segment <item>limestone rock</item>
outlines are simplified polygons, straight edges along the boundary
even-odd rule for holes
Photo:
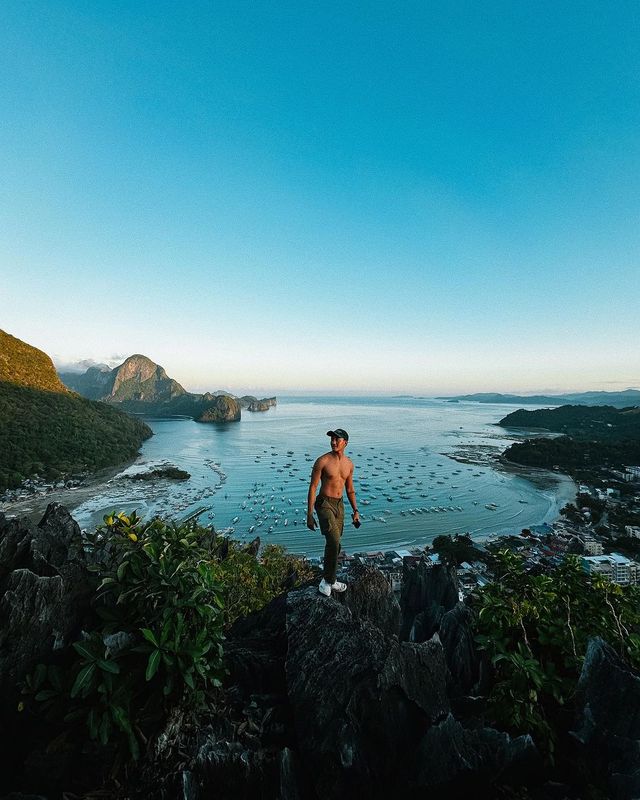
[[[77,635],[82,620],[87,612],[88,599],[92,591],[80,537],[80,530],[65,508],[55,503],[49,505],[43,519],[36,528],[16,519],[8,520],[0,513],[0,617],[4,621],[0,630],[0,694],[6,698],[16,691],[16,685],[37,662],[47,660],[53,652],[62,648]]]
[[[627,665],[606,642],[597,637],[589,641],[578,685],[579,713],[574,737],[585,746],[591,763],[608,780],[611,798],[615,800],[629,800],[640,797],[640,676]]]
[[[475,693],[481,677],[481,660],[475,646],[473,626],[473,613],[465,604],[458,602],[453,608],[442,616],[439,629],[439,633],[451,679],[449,690],[451,694],[456,695]]]
[[[401,786],[408,755],[414,751],[412,746],[433,722],[447,713],[449,708],[445,690],[446,668],[441,647],[437,642],[418,644],[396,641],[366,620],[357,620],[347,606],[332,598],[322,598],[314,587],[290,592],[287,599],[287,642],[286,669],[287,689],[302,759],[312,777],[317,795],[326,798],[340,798],[355,790],[364,794],[380,796],[381,789]]]
[[[108,401],[113,402],[119,402],[132,400],[150,402],[154,403],[167,401],[186,394],[184,388],[174,380],[169,378],[163,368],[145,356],[137,354],[128,358],[120,365],[114,369],[115,377]]]
[[[357,565],[352,568],[350,574],[353,579],[345,596],[345,601],[356,619],[367,620],[378,627],[388,635],[398,635],[400,628],[400,606],[389,583],[381,572],[373,567]]]
[[[438,629],[444,614],[452,609],[460,599],[455,568],[439,564],[432,565],[423,558],[418,563],[404,566],[401,602],[403,616],[401,634],[401,638],[416,641],[424,641],[430,638]]]
[[[456,791],[471,791],[475,796],[482,785],[500,780],[507,771],[522,778],[531,773],[540,763],[537,751],[530,736],[526,735],[512,739],[508,734],[489,728],[466,729],[449,714],[444,720],[427,731],[418,749],[417,785],[432,790],[446,788],[448,796],[455,796]]]
[[[276,397],[259,399],[253,396],[245,395],[238,400],[242,408],[246,408],[249,412],[263,412],[276,405]]]
[[[230,422],[240,420],[241,414],[240,407],[237,401],[232,397],[225,395],[219,395],[208,402],[206,407],[197,419],[200,422]]]

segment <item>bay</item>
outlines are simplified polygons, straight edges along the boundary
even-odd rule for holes
[[[146,518],[157,514],[178,520],[205,507],[199,520],[247,541],[259,534],[262,541],[283,544],[290,552],[318,555],[323,551],[324,539],[306,528],[305,515],[310,472],[315,459],[330,448],[326,431],[340,426],[350,433],[348,453],[355,463],[354,481],[363,524],[358,531],[347,522],[342,545],[350,552],[397,549],[429,543],[436,535],[468,532],[479,541],[496,534],[519,533],[522,528],[553,521],[564,504],[575,497],[575,486],[569,478],[553,473],[496,469],[494,457],[522,434],[500,428],[494,424],[517,406],[453,403],[426,398],[284,397],[269,412],[243,413],[241,422],[223,425],[202,424],[184,418],[145,418],[155,435],[144,444],[139,459],[73,510],[80,527],[89,528],[101,523],[103,515],[114,510],[136,510]],[[151,482],[127,480],[131,474],[156,468],[168,463],[190,472],[191,478],[183,483],[162,479]]]

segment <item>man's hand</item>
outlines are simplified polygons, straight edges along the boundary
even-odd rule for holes
[[[307,526],[310,530],[314,531],[316,527],[317,524],[313,514],[308,514],[307,517]]]
[[[361,524],[360,520],[359,511],[355,510],[352,514],[352,520],[354,527],[359,528]]]

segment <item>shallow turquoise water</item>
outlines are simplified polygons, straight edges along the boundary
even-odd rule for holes
[[[201,521],[214,524],[217,529],[233,528],[233,537],[279,542],[292,551],[319,555],[325,542],[319,533],[310,532],[304,524],[309,475],[314,459],[328,449],[327,429],[343,427],[351,434],[348,452],[355,464],[355,485],[363,522],[358,532],[347,523],[343,546],[349,551],[388,549],[430,542],[437,534],[469,531],[478,539],[551,520],[575,490],[569,481],[560,479],[557,487],[541,491],[525,478],[496,471],[487,464],[462,464],[450,457],[462,448],[480,453],[500,452],[514,439],[494,423],[516,407],[412,399],[312,398],[282,398],[276,407],[264,413],[243,412],[242,422],[221,426],[200,424],[187,419],[146,419],[156,435],[144,444],[140,459],[125,472],[145,471],[162,463],[172,463],[192,474],[188,482],[129,483],[118,476],[73,514],[83,528],[96,525],[107,511],[136,508],[145,516],[156,514],[178,518],[205,506]]]

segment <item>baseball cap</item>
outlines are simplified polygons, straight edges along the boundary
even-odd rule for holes
[[[333,436],[340,439],[344,439],[345,441],[349,441],[349,435],[344,429],[340,428],[336,428],[335,430],[331,430],[327,432],[327,436]]]

